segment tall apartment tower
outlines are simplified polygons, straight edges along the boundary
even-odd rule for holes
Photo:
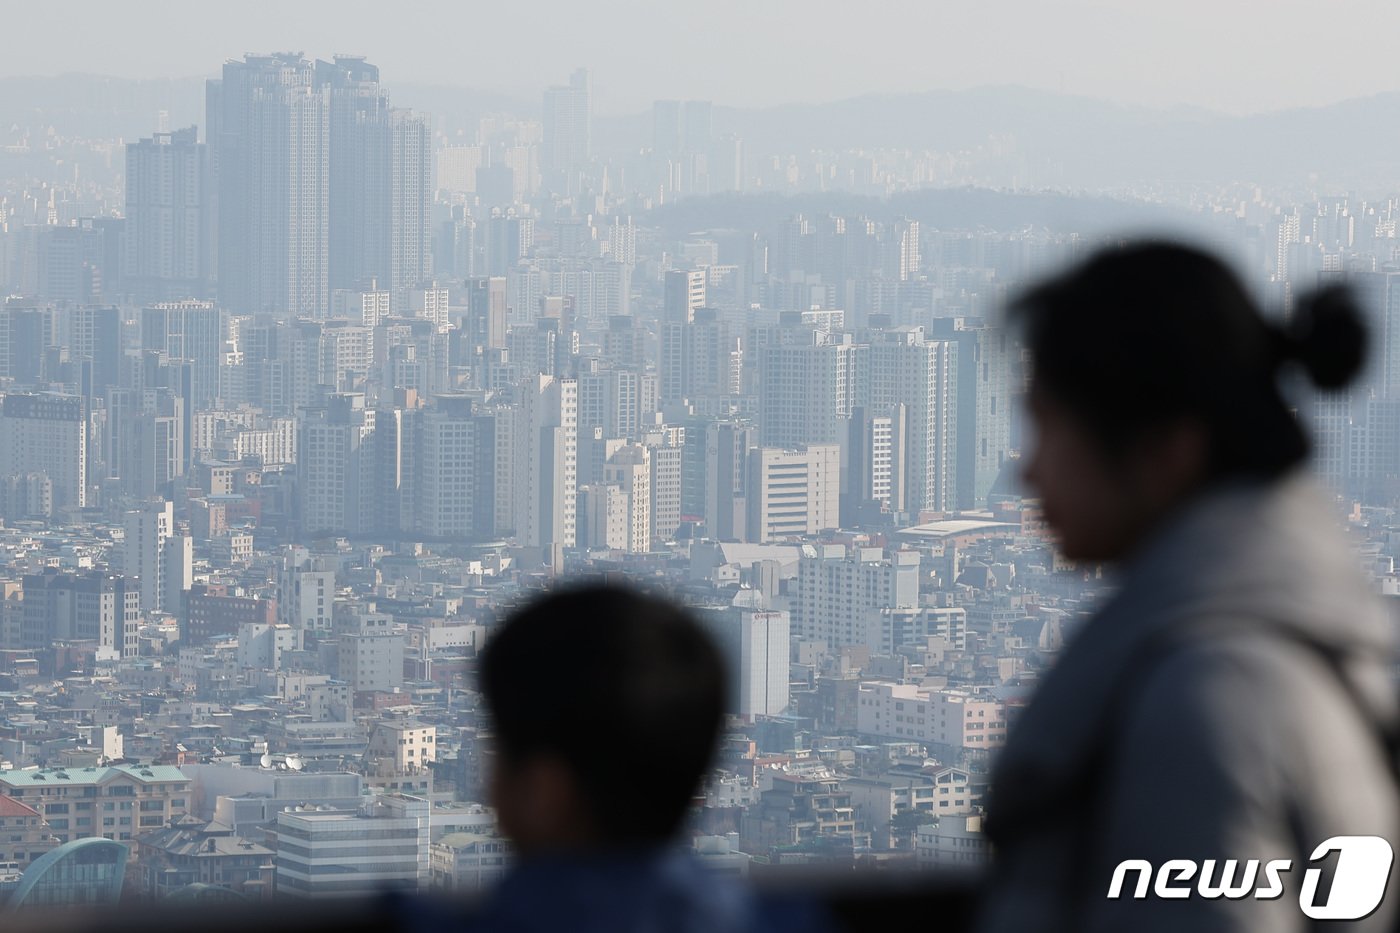
[[[364,289],[376,280],[382,288],[391,284],[391,228],[393,160],[391,121],[388,93],[379,85],[379,69],[360,57],[336,56],[332,62],[317,61],[318,79],[328,84],[330,105],[328,170],[329,206],[329,281],[331,289]]]
[[[624,550],[641,553],[650,550],[653,527],[651,511],[651,460],[649,447],[630,443],[618,449],[603,466],[603,477],[605,484],[618,486],[627,497],[627,513]]]
[[[219,396],[219,370],[224,341],[225,313],[211,301],[183,300],[155,303],[142,309],[140,316],[141,349],[160,352],[172,360],[188,360],[191,364],[191,391],[187,402],[198,409],[213,408]]]
[[[139,578],[140,604],[146,611],[164,612],[177,615],[182,612],[184,595],[192,584],[192,542],[190,536],[178,534],[174,524],[173,505],[169,500],[155,500],[138,509],[126,512],[124,519],[123,573],[128,579]]]
[[[52,484],[52,506],[54,510],[79,509],[85,507],[88,476],[88,408],[82,397],[48,393],[35,394],[7,394],[0,407],[0,478],[43,473]]]
[[[660,402],[664,405],[677,403],[685,397],[693,326],[696,319],[696,311],[703,307],[706,301],[706,270],[670,270],[665,277],[663,314],[660,326]]]
[[[513,484],[515,532],[520,544],[529,548],[554,544],[572,548],[576,543],[578,385],[577,380],[537,374],[522,382],[514,420],[513,440],[515,447]]]
[[[1010,447],[1010,399],[1012,355],[1010,337],[1003,328],[993,327],[978,319],[957,317],[935,319],[933,333],[941,339],[947,339],[958,348],[957,401],[957,507],[964,509],[985,508],[988,495],[1006,464]]]
[[[329,96],[325,86],[317,81],[315,67],[296,53],[278,53],[225,63],[221,80],[211,80],[207,88],[208,136],[217,191],[218,293],[222,306],[235,313],[271,312],[303,316],[323,316],[329,304],[328,262]]]
[[[808,444],[832,444],[841,441],[842,422],[859,402],[861,361],[868,348],[852,343],[848,335],[840,335],[838,339],[814,329],[805,331],[805,342],[777,343],[764,347],[761,356],[760,426],[762,446],[787,447]]]
[[[568,85],[551,87],[544,92],[543,113],[542,166],[548,183],[560,191],[571,191],[576,187],[574,181],[587,164],[591,154],[591,82],[588,70],[580,68],[572,74]]]
[[[959,349],[953,341],[925,339],[922,327],[904,326],[889,330],[870,346],[869,381],[869,408],[872,413],[888,413],[898,404],[906,407],[906,430],[904,475],[908,511],[948,511],[957,507],[958,377]]]
[[[431,124],[427,115],[396,108],[390,112],[391,139],[390,217],[390,282],[393,289],[400,292],[427,282],[432,274],[430,228],[433,193],[432,148]]]
[[[465,328],[471,346],[485,348],[502,348],[506,347],[507,313],[507,279],[503,277],[477,277],[467,281],[469,325]]]
[[[469,396],[462,394],[445,394],[433,397],[432,405],[421,414],[416,453],[416,531],[423,536],[431,539],[478,540],[490,535],[494,465],[494,419],[477,413]]]
[[[329,396],[327,408],[306,409],[298,444],[298,466],[301,533],[307,538],[332,534],[360,536],[374,532],[378,523],[375,441],[376,411],[366,407],[363,393],[337,393]]]
[[[195,126],[171,132],[160,133],[126,146],[126,235],[124,239],[124,274],[129,291],[140,302],[212,297],[214,264],[210,209],[208,157],[205,144],[199,142]]]

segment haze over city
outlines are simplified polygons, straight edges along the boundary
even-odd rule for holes
[[[1400,600],[1400,79],[1392,61],[1400,7],[1379,3],[838,2],[582,3],[151,2],[132,7],[78,0],[7,9],[0,75],[0,917],[43,925],[42,907],[79,907],[71,929],[97,932],[111,916],[157,933],[178,904],[227,904],[227,923],[275,932],[423,928],[383,892],[519,905],[569,917],[574,888],[619,909],[741,912],[793,875],[798,896],[768,915],[816,933],[828,908],[852,929],[893,929],[909,917],[968,930],[968,907],[1001,845],[983,830],[1020,722],[1032,723],[1023,812],[1051,813],[1056,840],[1089,840],[1147,814],[1205,837],[1230,814],[1171,811],[1204,768],[1187,756],[1139,768],[1161,782],[1118,821],[1034,798],[1050,760],[1108,709],[1133,658],[1080,647],[1069,689],[1052,676],[1119,600],[1129,555],[1167,592],[1261,592],[1291,612],[1343,605],[1346,623],[1322,631],[1373,665]],[[1143,543],[1208,492],[1236,481],[1277,496],[1306,482],[1308,509],[1248,502],[1157,556]],[[1331,708],[1302,691],[1230,701],[1263,717]],[[1305,778],[1326,784],[1362,757],[1329,745],[1310,758]],[[517,880],[564,849],[568,883]],[[648,856],[590,876],[594,850]],[[1357,737],[1325,723],[1286,747]],[[551,601],[585,578],[606,591]],[[1168,757],[1210,730],[1149,749]]]
[[[856,6],[837,0],[800,3],[732,0],[701,4],[664,4],[611,0],[588,3],[413,3],[394,11],[364,0],[316,0],[294,3],[254,0],[236,5],[163,1],[143,3],[137,12],[95,0],[65,4],[24,4],[6,12],[10,42],[0,76],[94,73],[134,79],[207,76],[213,62],[267,48],[370,55],[397,83],[432,84],[483,89],[531,99],[557,74],[582,64],[594,68],[598,114],[636,113],[658,98],[700,98],[736,108],[824,102],[859,96],[1009,84],[1151,107],[1188,106],[1239,114],[1312,106],[1399,89],[1388,39],[1400,29],[1400,9],[1382,0],[1331,4],[1327,22],[1320,24],[1318,4],[1292,0],[1219,4],[1198,0],[1147,4],[1089,0],[1050,3],[1025,0],[963,3],[881,0]]]

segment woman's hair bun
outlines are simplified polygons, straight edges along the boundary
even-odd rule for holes
[[[1365,361],[1368,334],[1365,322],[1351,290],[1343,284],[1326,286],[1301,297],[1291,321],[1281,331],[1281,359],[1297,361],[1306,370],[1314,384],[1323,389],[1338,389],[1347,385],[1361,370]]]

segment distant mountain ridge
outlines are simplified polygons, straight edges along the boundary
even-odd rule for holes
[[[998,172],[1014,172],[1017,186],[1098,191],[1152,182],[1179,184],[1242,182],[1388,190],[1400,188],[1400,93],[1390,92],[1329,105],[1238,117],[1192,108],[1153,109],[1021,87],[1001,86],[892,95],[871,95],[823,104],[797,104],[766,108],[714,107],[714,133],[736,133],[751,154],[801,154],[812,150],[901,149],[962,153],[969,159],[998,159]],[[154,131],[159,112],[165,110],[171,127],[203,123],[204,77],[138,80],[71,74],[54,77],[0,77],[0,128],[50,126],[63,135],[138,138]],[[450,135],[483,114],[495,112],[537,119],[540,104],[493,92],[397,82],[385,78],[394,104],[438,114]],[[595,117],[595,150],[605,155],[651,146],[650,114]]]

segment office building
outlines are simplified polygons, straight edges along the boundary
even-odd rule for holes
[[[276,828],[276,890],[279,895],[297,898],[333,897],[395,890],[412,894],[426,892],[429,881],[430,803],[424,798],[398,794],[383,794],[370,797],[357,811],[310,805],[290,807],[278,813]]]
[[[753,597],[757,591],[743,591],[737,596],[735,605],[702,611],[701,619],[725,656],[730,672],[729,712],[751,722],[759,716],[776,716],[785,712],[789,702],[790,619],[787,611],[767,609]]]
[[[752,449],[746,459],[748,474],[745,487],[746,503],[746,540],[755,543],[766,543],[784,538],[814,535],[839,526],[840,450],[836,444],[790,449],[764,447]]]

